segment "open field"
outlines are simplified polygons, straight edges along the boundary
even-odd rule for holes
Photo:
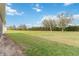
[[[13,31],[9,30],[7,33],[8,37],[14,41],[15,42],[17,42],[15,43],[19,45],[24,49],[23,53],[26,55],[32,55],[37,56],[35,55],[44,56],[42,55],[46,56],[49,55],[49,56],[53,55],[51,56],[56,55],[60,55],[58,56],[63,55],[67,55],[65,56],[72,55],[79,55],[79,32],[56,32],[42,31]]]

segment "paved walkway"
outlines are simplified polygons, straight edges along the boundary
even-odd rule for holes
[[[21,48],[18,46],[11,40],[4,36],[0,39],[0,56],[22,56],[23,55],[22,52]]]

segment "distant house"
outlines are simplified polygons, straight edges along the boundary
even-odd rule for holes
[[[0,37],[3,33],[3,24],[5,24],[5,4],[4,3],[0,3]]]

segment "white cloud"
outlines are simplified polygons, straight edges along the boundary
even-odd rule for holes
[[[73,16],[74,19],[79,19],[79,14],[76,14],[74,15]]]
[[[42,10],[39,4],[36,4],[35,7],[31,8],[37,12],[41,12]]]
[[[15,9],[14,9],[9,6],[7,6],[12,4],[9,4],[6,6],[6,14],[9,15],[13,15],[11,16],[16,15],[21,15],[25,13],[23,12],[19,12]]]
[[[32,24],[26,24],[27,28],[31,28],[32,26]]]
[[[44,16],[41,21],[45,20],[43,19],[49,19],[47,20],[51,19],[54,20],[58,20],[58,17],[55,15],[51,16],[53,15],[47,15],[49,16]]]
[[[72,4],[74,3],[64,3],[64,6],[67,6]]]
[[[53,20],[58,20],[59,18],[55,15],[53,16],[52,17]]]
[[[36,7],[39,7],[39,4],[36,4]]]
[[[8,7],[9,6],[13,5],[11,3],[7,3]]]
[[[33,8],[35,11],[40,12],[42,10],[38,8]]]
[[[69,24],[67,25],[74,26],[79,26],[79,24],[77,24],[71,23],[73,24]]]

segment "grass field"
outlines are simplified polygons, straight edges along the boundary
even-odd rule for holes
[[[75,55],[73,56],[79,55],[79,32],[56,32],[42,31],[10,31],[10,29],[7,33],[8,36],[15,42],[22,47],[23,47],[24,51],[22,52],[26,55],[28,55],[33,56],[31,55],[36,56],[58,56],[56,55],[60,56],[62,55],[62,56],[66,55],[67,56],[71,55],[69,56]]]

